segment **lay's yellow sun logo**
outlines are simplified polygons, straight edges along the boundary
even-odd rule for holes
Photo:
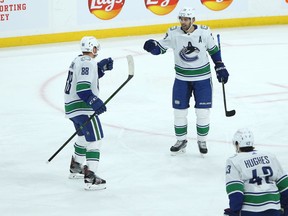
[[[100,19],[104,20],[108,20],[113,18],[117,16],[119,14],[123,7],[125,3],[125,0],[88,0],[88,5],[90,13],[94,14],[94,15]]]
[[[201,0],[201,3],[207,7],[208,9],[216,11],[220,11],[225,9],[230,6],[230,4],[234,1],[232,0]],[[288,0],[285,0],[287,1],[288,1]]]
[[[179,0],[144,0],[146,7],[149,10],[153,13],[157,15],[164,15],[168,14],[175,9]]]

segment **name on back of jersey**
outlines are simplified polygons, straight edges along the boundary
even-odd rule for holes
[[[260,157],[251,158],[253,159],[244,160],[244,165],[245,163],[246,168],[250,168],[256,166],[260,164],[269,164],[270,162],[269,157],[267,156],[258,156]]]

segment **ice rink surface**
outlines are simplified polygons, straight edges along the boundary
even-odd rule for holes
[[[236,116],[228,118],[224,116],[224,111],[222,89],[213,71],[213,104],[208,145],[209,152],[204,158],[199,154],[196,142],[195,114],[193,108],[189,109],[188,145],[186,154],[175,157],[170,156],[169,147],[175,143],[173,124],[173,111],[171,107],[171,95],[174,78],[173,59],[172,50],[161,56],[153,56],[143,50],[144,41],[151,38],[160,39],[164,34],[98,40],[102,43],[98,60],[111,56],[114,60],[114,69],[106,74],[100,81],[100,98],[106,99],[126,80],[128,71],[125,55],[133,55],[135,63],[135,76],[107,105],[108,111],[100,116],[105,134],[101,151],[101,159],[98,175],[107,180],[107,189],[102,191],[84,191],[82,180],[68,180],[70,159],[73,151],[73,139],[49,164],[45,163],[55,151],[75,132],[70,121],[64,118],[63,107],[63,91],[66,79],[66,71],[74,57],[80,53],[78,42],[0,49],[1,80],[0,139],[1,150],[0,157],[0,215],[11,216],[64,216],[83,216],[87,215],[110,216],[203,216],[222,215],[224,208],[228,207],[228,201],[225,189],[225,160],[235,152],[231,142],[234,132],[239,128],[248,127],[254,132],[256,149],[270,151],[276,154],[284,169],[288,171],[287,155],[288,149],[288,60],[287,56],[288,44],[288,26],[274,26],[222,29],[213,29],[214,36],[221,34],[223,60],[230,74],[229,82],[225,86],[228,110],[236,109]]]

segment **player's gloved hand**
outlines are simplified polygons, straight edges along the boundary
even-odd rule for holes
[[[220,62],[216,62],[215,65],[214,69],[215,67],[215,69],[218,81],[221,82],[223,81],[225,85],[226,82],[227,83],[229,75],[228,71],[227,71],[225,66],[224,63]]]
[[[149,52],[154,55],[156,55],[160,54],[160,49],[158,45],[156,40],[151,39],[147,40],[144,44],[143,49],[147,51],[148,52]]]
[[[89,100],[89,104],[93,109],[97,115],[99,115],[105,112],[107,109],[105,105],[101,99],[95,96],[94,96]]]
[[[239,212],[235,212],[233,211],[229,208],[225,209],[224,210],[224,216],[238,216],[241,214]]]
[[[108,70],[112,70],[113,68],[113,61],[111,57],[104,59],[97,63],[98,67],[99,68],[104,71]]]

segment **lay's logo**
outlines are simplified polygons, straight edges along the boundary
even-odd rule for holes
[[[146,8],[152,12],[157,15],[164,15],[168,14],[175,9],[179,0],[144,0],[146,7]]]
[[[207,7],[208,9],[216,11],[220,11],[225,9],[234,1],[232,0],[201,0],[201,3]]]
[[[88,4],[90,12],[100,19],[104,20],[108,20],[113,18],[117,16],[120,12],[125,3],[125,0],[88,0]]]

